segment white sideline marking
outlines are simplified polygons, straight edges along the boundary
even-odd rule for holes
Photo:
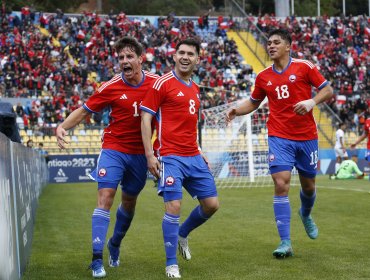
[[[369,193],[370,195],[370,188],[369,190],[353,188],[341,187],[336,187],[322,186],[316,185],[316,188],[321,189],[329,189],[345,191],[351,191]],[[266,185],[260,186],[250,185],[246,184],[245,186],[235,186],[229,185],[217,187],[219,189],[223,189],[242,188],[262,188],[273,187],[273,185]],[[290,186],[296,187],[300,185],[298,184],[294,184]]]
[[[320,186],[316,186],[317,188],[328,189],[339,190],[350,191],[361,192],[370,193],[370,188],[369,190],[361,189],[352,188],[336,187]]]

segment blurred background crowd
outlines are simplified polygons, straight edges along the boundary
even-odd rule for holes
[[[204,108],[225,104],[248,96],[253,87],[256,74],[252,67],[240,55],[235,42],[227,37],[226,29],[239,29],[248,24],[261,31],[267,33],[274,28],[281,27],[289,29],[293,37],[292,56],[313,61],[324,75],[331,83],[335,91],[335,97],[327,104],[351,130],[356,131],[360,129],[365,117],[364,112],[370,104],[369,92],[370,86],[370,58],[369,53],[370,19],[362,16],[352,17],[316,17],[300,18],[290,17],[279,19],[267,14],[259,17],[250,16],[242,22],[234,22],[232,18],[216,17],[210,18],[210,13],[206,13],[198,18],[177,17],[173,14],[163,17],[158,17],[155,22],[145,18],[132,18],[123,13],[103,15],[93,13],[71,14],[66,15],[60,9],[50,15],[24,7],[20,13],[9,13],[2,9],[0,15],[0,96],[28,98],[26,104],[19,103],[16,107],[17,121],[20,128],[30,128],[43,134],[42,127],[59,123],[75,109],[82,105],[85,99],[91,95],[101,83],[108,80],[119,71],[117,67],[117,58],[112,47],[114,42],[121,36],[128,35],[136,37],[145,47],[144,69],[161,75],[169,71],[173,64],[172,55],[177,42],[187,36],[197,36],[201,42],[201,60],[193,78],[202,88],[202,100]],[[109,121],[108,110],[85,120],[87,125],[106,125]]]

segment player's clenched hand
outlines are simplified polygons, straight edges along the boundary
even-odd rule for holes
[[[201,154],[201,155],[203,159],[207,165],[210,170],[211,168],[211,166],[207,157],[202,151]]]
[[[161,165],[157,158],[153,155],[149,157],[147,157],[147,163],[148,169],[153,176],[157,179],[161,178],[160,177],[161,167]]]
[[[229,110],[226,113],[226,119],[227,123],[231,122],[236,116],[236,109],[234,108]]]
[[[309,99],[307,100],[306,100],[299,102],[293,106],[293,108],[295,113],[300,115],[304,115],[312,110],[313,108],[316,104],[314,100],[313,99]]]
[[[59,125],[56,130],[56,136],[58,145],[61,149],[65,149],[65,144],[69,144],[68,143],[64,138],[67,134],[67,132],[63,127]]]

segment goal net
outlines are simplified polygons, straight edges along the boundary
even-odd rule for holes
[[[273,186],[273,182],[270,175],[268,165],[268,152],[266,123],[268,115],[268,108],[267,103],[261,104],[260,108],[248,115],[237,117],[229,124],[226,123],[225,113],[228,109],[238,106],[238,101],[202,110],[203,125],[201,132],[201,140],[202,150],[206,155],[210,161],[211,169],[216,181],[218,187],[230,187]],[[292,184],[296,180],[292,176]]]

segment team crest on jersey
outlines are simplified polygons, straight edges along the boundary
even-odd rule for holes
[[[289,76],[289,81],[292,82],[292,83],[296,81],[296,76],[293,74]]]
[[[107,172],[105,168],[103,168],[99,169],[99,173],[98,171],[99,177],[104,177],[105,176]]]
[[[171,186],[174,184],[175,180],[172,176],[168,176],[165,181],[166,183],[166,185]]]
[[[269,161],[271,162],[275,160],[275,155],[274,154],[270,154],[269,157]]]

